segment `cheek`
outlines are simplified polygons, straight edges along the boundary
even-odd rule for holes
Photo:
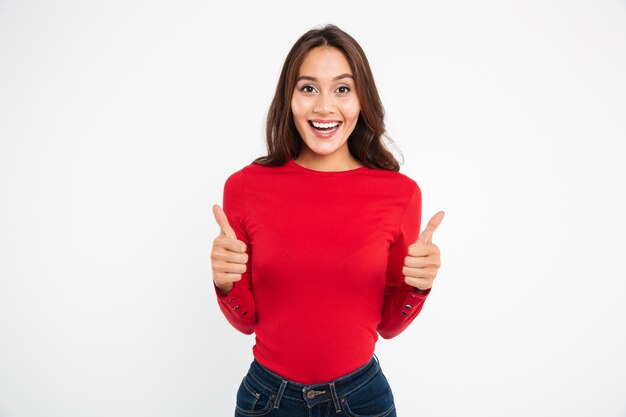
[[[299,98],[293,97],[291,103],[291,110],[294,118],[297,123],[301,117],[302,119],[305,115],[304,106],[302,100],[298,99]]]
[[[356,121],[358,118],[360,111],[360,107],[359,102],[356,100],[345,104],[347,105],[344,108],[344,113],[346,117],[352,119],[352,122],[356,123]]]
[[[295,98],[293,98],[291,102],[291,111],[295,126],[296,129],[300,136],[304,140],[306,133],[305,129],[308,122],[306,122],[306,114],[302,105],[302,101]]]

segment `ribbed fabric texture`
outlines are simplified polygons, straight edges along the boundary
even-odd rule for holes
[[[238,239],[246,243],[249,259],[246,272],[225,297],[215,290],[221,310],[230,323],[242,333],[257,335],[252,355],[264,366],[287,379],[305,384],[314,384],[330,381],[357,369],[372,359],[378,334],[389,339],[402,332],[419,313],[430,290],[424,295],[405,283],[402,270],[409,245],[418,239],[421,219],[421,190],[415,181],[402,173],[363,167],[345,171],[327,172],[308,169],[291,160],[279,167],[267,167],[252,163],[229,176],[224,185],[223,208]]]

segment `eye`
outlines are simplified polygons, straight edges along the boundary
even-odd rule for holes
[[[346,94],[350,92],[351,91],[349,87],[345,86],[342,86],[337,89],[341,94]]]
[[[300,91],[307,93],[313,93],[315,90],[313,86],[309,85],[306,85],[302,87],[301,86]]]

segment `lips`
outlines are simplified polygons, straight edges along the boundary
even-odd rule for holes
[[[333,121],[309,120],[308,123],[313,134],[318,138],[323,139],[327,139],[333,136],[336,131],[342,126],[342,122],[337,121]],[[313,125],[313,121],[317,123],[327,124],[334,123],[338,123],[335,127],[316,127]]]
[[[315,119],[313,120],[308,120],[309,125],[313,126],[312,127],[321,131],[329,131],[342,124],[342,122],[337,120],[323,120]]]

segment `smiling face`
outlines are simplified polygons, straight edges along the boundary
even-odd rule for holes
[[[360,105],[355,89],[355,85],[349,63],[341,51],[334,47],[322,46],[311,49],[301,64],[291,102],[291,109],[296,128],[305,144],[297,160],[312,169],[347,169],[361,164],[350,155],[347,141],[356,125],[360,111]]]

